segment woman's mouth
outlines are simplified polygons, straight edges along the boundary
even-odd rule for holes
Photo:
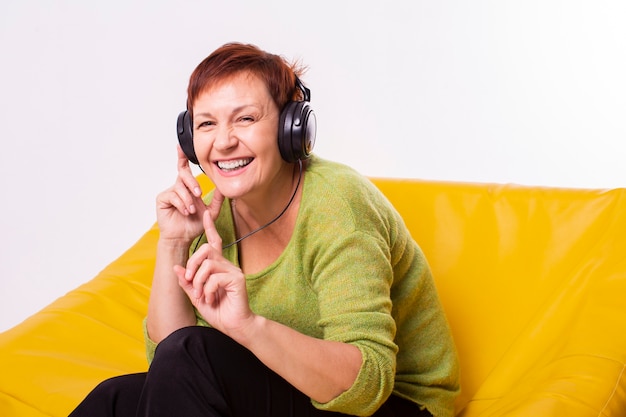
[[[238,159],[226,161],[218,161],[216,164],[221,171],[231,172],[240,169],[246,166],[252,162],[253,158],[241,158],[243,159]]]

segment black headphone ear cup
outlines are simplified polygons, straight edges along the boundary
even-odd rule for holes
[[[182,149],[189,161],[199,166],[199,163],[195,153],[193,142],[193,131],[191,119],[190,115],[188,111],[184,111],[179,114],[177,121],[177,134],[179,143]]]
[[[279,126],[278,139],[278,144],[281,155],[284,160],[291,163],[303,159],[307,159],[310,155],[315,144],[316,132],[316,120],[314,112],[306,101],[295,101],[287,104],[281,113]]]

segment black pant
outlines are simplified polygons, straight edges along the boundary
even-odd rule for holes
[[[318,416],[337,417],[343,414],[317,410],[311,403],[310,399],[260,362],[250,351],[216,330],[204,327],[187,327],[173,333],[158,345],[153,362],[148,372],[114,377],[99,384],[70,415],[70,417],[144,417],[174,416],[193,417],[272,417],[276,416],[311,417]],[[373,415],[379,417],[432,416],[426,410],[421,411],[416,404],[392,395],[389,400]]]

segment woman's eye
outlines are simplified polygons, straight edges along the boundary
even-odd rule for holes
[[[254,120],[255,119],[251,116],[243,116],[239,118],[240,121],[246,123],[253,122]]]
[[[203,121],[205,122],[200,122],[197,127],[198,129],[203,128],[205,128],[213,125],[213,122],[209,121]]]

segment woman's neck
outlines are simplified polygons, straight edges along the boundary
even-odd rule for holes
[[[280,224],[282,230],[286,219],[296,219],[292,214],[297,214],[301,192],[303,172],[302,162],[300,160],[293,168],[289,175],[285,175],[285,181],[281,184],[274,183],[268,192],[262,192],[256,199],[252,196],[231,201],[231,207],[235,224],[238,241],[273,225]]]

